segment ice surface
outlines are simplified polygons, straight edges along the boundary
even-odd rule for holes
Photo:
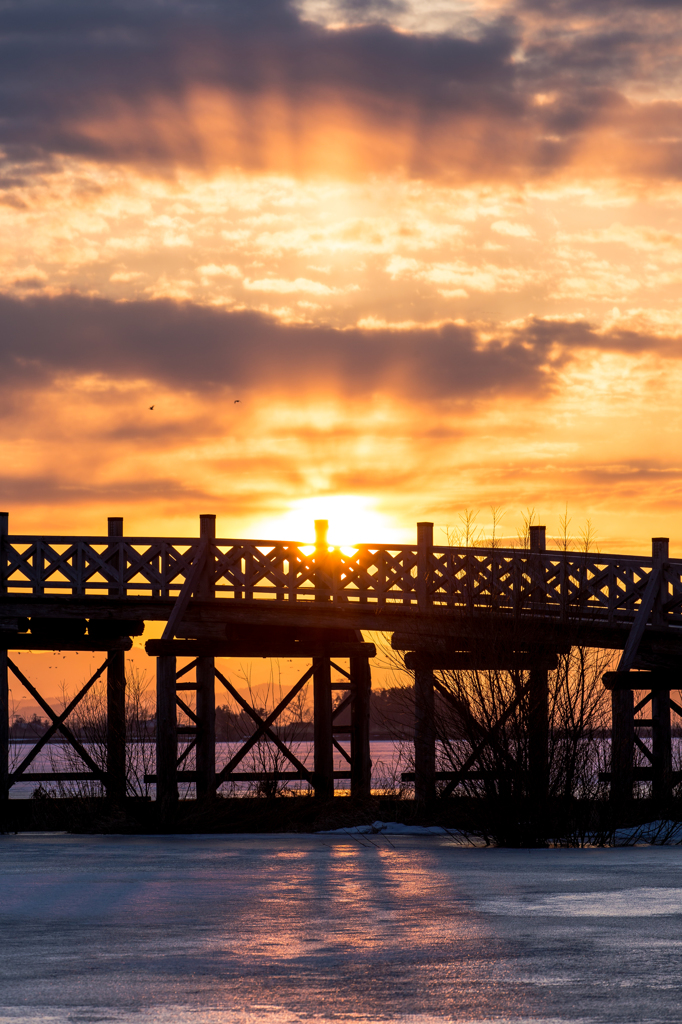
[[[682,847],[657,846],[578,850],[500,850],[457,847],[448,835],[391,835],[381,830],[366,835],[123,837],[28,835],[0,837],[0,1022],[155,1024],[279,1024],[328,1021],[491,1022],[513,1024],[613,1022],[617,1024],[660,1024],[682,1020]]]

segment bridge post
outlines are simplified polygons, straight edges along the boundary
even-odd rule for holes
[[[174,656],[157,656],[156,695],[156,753],[157,799],[163,816],[172,810],[178,799],[177,770],[176,658]]]
[[[126,697],[125,652],[121,650],[109,650],[106,682],[107,704],[107,771],[106,792],[109,799],[118,803],[122,802],[126,795]],[[123,536],[123,517],[108,517],[108,537],[118,538]],[[117,555],[110,560],[120,578],[123,572],[124,566],[121,558]],[[121,596],[124,592],[120,586],[115,586],[108,589],[109,596]]]
[[[670,691],[656,690],[652,692],[652,796],[655,801],[665,804],[672,799],[672,756]],[[669,538],[652,538],[652,558],[662,563],[669,559]],[[662,600],[665,596],[666,586],[662,578],[660,595],[653,612],[655,618],[660,618]]]
[[[548,798],[549,784],[548,747],[549,743],[549,697],[548,672],[546,668],[540,664],[530,669],[529,678],[528,756],[529,760],[529,796],[533,802],[542,804]],[[531,551],[542,555],[546,550],[546,526],[529,526],[529,546]]]
[[[652,692],[652,796],[655,801],[664,804],[668,803],[672,797],[672,761],[670,691],[657,690]]]
[[[611,774],[610,797],[614,803],[620,804],[630,801],[633,795],[634,765],[633,767],[635,739],[634,714],[634,695],[632,690],[619,690],[613,689],[612,694],[611,764]]]
[[[3,802],[8,799],[10,787],[9,782],[9,700],[8,651],[3,648],[0,652],[0,801]]]
[[[333,743],[331,672],[330,658],[326,657],[314,657],[313,662],[314,738],[314,762],[315,796],[322,799],[331,799],[334,795]]]
[[[350,670],[352,697],[351,706],[351,795],[363,798],[371,795],[370,716],[371,684],[371,671],[369,659],[362,656],[350,657]]]
[[[215,658],[202,656],[198,658],[196,672],[196,707],[197,729],[196,758],[196,797],[203,800],[212,799],[215,795]],[[213,580],[213,572],[214,558],[209,549],[204,576],[197,590],[197,598],[208,599],[215,597],[215,588]],[[200,537],[210,542],[216,536],[215,515],[200,515]]]
[[[415,769],[415,799],[420,802],[427,803],[433,800],[436,794],[435,773],[436,732],[435,727],[435,696],[433,670],[420,667],[415,669],[414,678],[414,747]]]
[[[433,545],[433,523],[423,522],[417,524],[417,579],[416,583],[418,606],[420,611],[427,611],[431,603],[429,596],[430,562],[430,558]]]
[[[9,714],[10,710],[9,701],[8,656],[7,649],[0,649],[0,800],[3,801],[9,798]],[[4,595],[7,591],[7,554],[5,549],[6,541],[9,532],[8,525],[9,514],[5,512],[0,512],[0,594]]]
[[[416,668],[414,678],[414,723],[415,789],[415,800],[422,802],[428,802],[434,799],[436,794],[435,778],[436,760],[435,702],[433,671],[429,668]],[[425,612],[430,605],[429,590],[429,566],[431,551],[433,544],[433,524],[427,522],[417,523],[417,575],[416,586],[419,611]]]

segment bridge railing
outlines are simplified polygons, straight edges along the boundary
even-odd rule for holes
[[[324,548],[283,541],[218,539],[209,541],[209,569],[218,600],[326,601],[337,604],[400,605],[417,608],[450,608],[464,613],[487,609],[503,614],[537,613],[560,620],[588,617],[614,622],[631,620],[640,604],[652,568],[660,563],[646,557],[552,551],[540,553],[521,549],[431,546],[420,564],[417,546],[362,545],[352,548]],[[103,596],[172,598],[178,595],[200,547],[198,538],[80,537],[11,535],[3,538],[0,568],[0,591],[6,594],[44,596]],[[682,559],[663,562],[660,596],[655,615],[666,622],[682,625]],[[419,565],[425,566],[422,579],[417,578]]]

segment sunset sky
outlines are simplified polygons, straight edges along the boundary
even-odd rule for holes
[[[0,311],[2,451],[0,501],[14,533],[101,533],[108,515],[123,515],[129,534],[195,535],[200,512],[216,512],[220,536],[310,539],[313,518],[328,517],[337,540],[415,542],[417,520],[433,520],[440,542],[465,508],[480,509],[479,525],[488,528],[491,505],[507,509],[502,531],[516,537],[522,509],[535,508],[551,539],[567,506],[576,537],[590,518],[601,550],[647,552],[653,535],[670,535],[672,554],[682,557],[682,328],[679,317],[682,276],[682,8],[677,0],[229,0],[9,1],[0,5]]]

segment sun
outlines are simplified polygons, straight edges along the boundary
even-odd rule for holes
[[[289,540],[312,544],[315,538],[314,520],[326,519],[329,523],[328,540],[330,545],[340,547],[353,546],[362,543],[395,543],[398,539],[398,532],[387,516],[376,509],[374,499],[358,495],[324,495],[296,500],[281,517],[269,519],[260,525],[262,539]]]

